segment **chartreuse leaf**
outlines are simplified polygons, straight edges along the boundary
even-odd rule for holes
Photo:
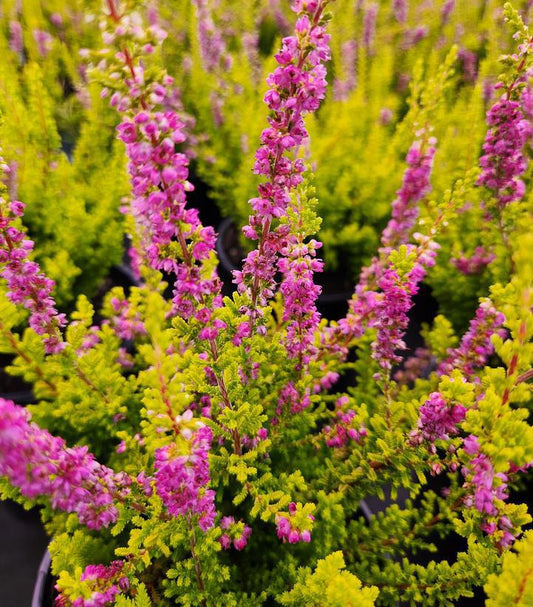
[[[311,574],[309,569],[300,569],[298,573],[298,580],[292,590],[281,595],[278,599],[281,604],[287,606],[297,606],[321,607],[325,605],[332,607],[373,607],[379,591],[376,587],[362,587],[361,581],[357,577],[345,570],[345,562],[341,551],[333,553],[325,558],[318,561],[315,571]]]

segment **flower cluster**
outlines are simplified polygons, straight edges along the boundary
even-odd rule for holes
[[[405,349],[403,337],[409,322],[408,313],[412,306],[412,298],[418,291],[419,285],[426,273],[426,269],[434,265],[438,245],[433,241],[418,234],[413,235],[421,241],[417,248],[411,244],[409,248],[414,256],[412,269],[401,278],[395,269],[389,268],[384,271],[377,283],[381,293],[374,310],[375,317],[370,326],[377,328],[377,336],[372,345],[372,355],[383,370],[390,371],[394,363],[400,362],[401,358],[396,351]]]
[[[481,452],[477,436],[470,435],[465,438],[463,447],[466,453],[474,456],[462,471],[466,481],[464,486],[470,492],[465,501],[468,507],[474,508],[487,517],[480,527],[489,535],[498,535],[498,544],[502,547],[509,547],[515,541],[515,536],[512,532],[513,527],[508,517],[499,515],[498,501],[505,501],[508,497],[507,485],[508,479],[507,473],[495,473],[491,460],[487,455]]]
[[[523,149],[529,135],[530,129],[528,123],[524,118],[522,110],[518,101],[502,98],[491,107],[487,115],[487,123],[490,129],[487,133],[483,147],[484,154],[480,160],[480,164],[483,169],[478,181],[479,185],[483,185],[494,192],[499,209],[510,203],[521,199],[525,191],[525,185],[521,178],[527,167],[527,162]]]
[[[84,570],[80,579],[88,589],[91,594],[88,598],[78,597],[71,603],[73,607],[104,607],[114,601],[115,597],[129,589],[129,580],[127,576],[123,575],[124,562],[120,560],[114,560],[107,566],[101,564],[95,565],[88,565]],[[61,607],[64,605],[69,605],[69,600],[64,596],[59,595],[56,601],[56,607]]]
[[[335,78],[333,85],[334,95],[335,99],[340,100],[346,99],[352,90],[356,87],[357,81],[356,64],[357,66],[357,44],[354,40],[350,40],[342,44],[342,68],[343,66],[344,79]]]
[[[393,248],[401,244],[407,243],[419,213],[418,203],[429,193],[431,188],[429,180],[431,173],[435,152],[436,140],[433,136],[426,139],[423,138],[416,140],[409,149],[406,159],[408,167],[404,174],[401,188],[396,192],[396,198],[392,204],[392,217],[382,235],[382,246]]]
[[[89,328],[86,335],[83,339],[81,346],[76,350],[76,354],[81,357],[88,352],[97,345],[100,341],[100,337],[99,333],[101,328],[95,325]],[[71,323],[71,326],[76,326],[76,321]]]
[[[444,25],[448,22],[449,18],[455,7],[455,0],[445,0],[441,10],[441,20],[443,25]]]
[[[375,38],[377,17],[379,8],[379,4],[375,3],[372,3],[366,7],[364,16],[362,41],[367,53],[371,56],[373,53],[373,49]]]
[[[141,60],[136,63],[126,47],[114,56],[122,62],[122,73],[127,92],[115,91],[109,101],[120,112],[126,112],[127,116],[117,128],[119,137],[126,145],[132,189],[131,211],[141,236],[146,262],[155,269],[169,273],[175,277],[173,300],[175,313],[187,319],[196,311],[198,302],[203,303],[208,296],[214,296],[213,304],[198,311],[206,323],[210,317],[209,307],[220,307],[221,301],[219,294],[221,286],[214,266],[206,264],[214,253],[215,233],[212,227],[202,227],[197,209],[186,207],[186,193],[194,188],[188,180],[188,157],[175,149],[186,141],[185,123],[174,110],[167,109],[173,96],[173,79],[165,73],[158,79],[148,78]],[[120,45],[131,39],[137,40],[140,36],[145,42],[143,48],[145,55],[153,52],[155,43],[161,43],[166,37],[166,32],[159,25],[151,25],[150,32],[153,43],[144,40],[144,31],[133,17],[120,16],[111,10],[110,19],[115,25],[115,31],[106,33],[106,44]]]
[[[184,124],[174,112],[157,112],[141,111],[135,115],[132,121],[123,122],[118,128],[119,136],[125,143],[129,161],[129,168],[133,189],[132,211],[150,242],[145,248],[148,262],[153,268],[176,275],[173,300],[176,311],[185,318],[191,317],[195,306],[193,302],[202,301],[205,296],[218,293],[220,285],[215,269],[205,277],[201,264],[210,257],[215,245],[215,233],[212,227],[203,227],[200,223],[197,209],[186,209],[186,191],[193,189],[188,180],[188,160],[184,154],[175,151],[175,144],[185,141]],[[182,261],[176,259],[177,252]]]
[[[36,43],[39,54],[43,57],[51,50],[53,39],[49,32],[37,28],[33,30],[33,36]]]
[[[392,4],[392,8],[394,15],[396,19],[399,23],[405,23],[407,19],[408,8],[407,4],[407,0],[393,0]]]
[[[450,262],[462,273],[466,275],[480,274],[496,257],[496,255],[487,251],[483,246],[477,246],[473,255],[469,257],[462,255],[457,258],[451,258]]]
[[[288,382],[281,390],[278,398],[276,412],[277,417],[281,416],[285,412],[289,412],[292,416],[306,409],[311,404],[309,392],[305,392],[302,396],[292,382]],[[273,423],[277,423],[277,418],[274,418]]]
[[[411,439],[414,444],[419,444],[426,440],[430,445],[430,451],[434,453],[437,451],[433,443],[437,440],[447,440],[452,436],[458,435],[458,426],[463,420],[466,414],[467,408],[458,403],[448,403],[439,392],[433,392],[420,408],[417,429],[411,433]]]
[[[209,8],[209,4],[207,0],[194,0],[198,21],[198,36],[203,64],[207,72],[215,72],[220,66],[225,70],[230,69],[232,61],[231,57],[227,52],[223,37],[220,30],[215,25]]]
[[[478,75],[478,58],[476,54],[472,52],[465,48],[461,48],[458,52],[458,58],[461,63],[461,69],[463,80],[469,83],[474,83]]]
[[[280,250],[283,257],[279,260],[278,267],[284,276],[279,290],[284,298],[283,322],[288,322],[286,334],[284,340],[289,357],[293,358],[300,357],[300,364],[308,362],[311,356],[316,353],[316,348],[312,345],[315,332],[320,320],[320,316],[315,303],[321,291],[321,287],[313,283],[313,273],[322,270],[323,265],[320,260],[315,259],[316,250],[321,244],[313,239],[306,244],[289,235],[287,245]]]
[[[349,311],[345,318],[341,319],[336,330],[328,330],[327,341],[335,343],[341,335],[345,340],[361,337],[368,328],[377,328],[377,336],[372,345],[373,356],[383,370],[390,371],[393,365],[402,360],[396,351],[405,349],[403,337],[409,321],[408,313],[412,306],[412,297],[416,294],[428,268],[435,264],[436,252],[439,246],[436,242],[419,234],[414,234],[421,241],[418,246],[408,245],[407,250],[414,259],[411,270],[400,276],[386,256],[387,251],[382,248],[383,258],[375,257],[370,265],[362,270],[359,282],[349,303]],[[341,347],[341,354],[345,356],[346,350]]]
[[[176,453],[177,449],[176,445],[171,445],[158,449],[155,453],[155,474],[156,490],[171,515],[175,517],[184,516],[199,515],[198,525],[204,531],[213,526],[216,514],[214,504],[215,492],[207,488],[210,479],[208,457],[212,436],[211,430],[205,426],[201,426],[194,434],[190,443],[190,454],[182,454]]]
[[[118,516],[115,500],[128,493],[131,480],[125,473],[118,473],[98,463],[85,447],[68,448],[63,439],[54,436],[30,422],[29,412],[11,402],[0,398],[0,475],[7,477],[12,485],[18,488],[25,497],[32,498],[45,496],[49,498],[53,507],[68,512],[75,512],[80,522],[90,529],[100,529],[116,521]]]
[[[401,358],[396,351],[405,349],[405,343],[403,337],[408,324],[407,313],[412,306],[411,298],[416,292],[416,283],[410,282],[404,283],[394,269],[387,269],[379,280],[378,285],[382,293],[375,311],[375,319],[371,326],[377,328],[377,336],[372,345],[374,358],[378,361],[382,369],[391,370],[393,363],[400,362]]]
[[[448,358],[440,364],[437,371],[440,376],[450,373],[452,369],[459,369],[467,377],[472,376],[476,368],[480,368],[484,366],[489,356],[495,351],[491,341],[492,334],[497,334],[504,338],[505,332],[502,327],[505,320],[504,315],[495,309],[490,300],[486,299],[481,303],[476,312],[475,318],[471,320],[469,328],[463,337],[459,346],[448,351]]]
[[[418,290],[418,284],[425,277],[426,269],[434,265],[436,252],[439,246],[436,242],[418,233],[413,234],[413,238],[420,241],[419,246],[407,245],[409,252],[416,251],[415,255],[416,259],[412,271],[401,279],[391,265],[389,258],[395,248],[408,243],[419,212],[417,205],[430,190],[429,182],[435,151],[436,139],[431,137],[427,141],[423,137],[413,143],[406,157],[407,167],[404,173],[402,184],[392,205],[392,217],[382,234],[379,255],[374,257],[369,265],[362,269],[359,280],[350,301],[348,314],[339,323],[338,330],[330,332],[337,340],[341,334],[344,339],[351,337],[360,338],[368,327],[378,327],[378,337],[374,346],[376,358],[383,369],[392,369],[392,362],[399,362],[400,358],[394,354],[395,350],[405,348],[402,337],[408,323],[407,313],[411,307],[411,298]]]
[[[292,544],[300,542],[305,542],[307,543],[311,541],[311,529],[314,518],[312,514],[302,515],[302,505],[291,502],[288,507],[289,513],[281,513],[276,516],[276,522],[278,538],[283,540],[283,543],[287,541]]]
[[[336,420],[333,426],[328,425],[324,427],[323,432],[326,437],[326,443],[329,447],[340,448],[350,444],[351,441],[360,442],[367,436],[367,430],[363,424],[359,424],[358,428],[354,427],[354,419],[356,415],[354,410],[350,409],[343,411],[344,406],[348,401],[348,397],[340,397],[336,402]]]
[[[22,54],[24,47],[22,27],[19,21],[10,21],[9,26],[10,36],[9,45],[10,49],[17,53]]]
[[[427,26],[423,25],[408,29],[404,32],[403,41],[402,39],[401,49],[405,51],[413,47],[426,37],[428,36],[429,30]]]
[[[14,225],[16,217],[22,217],[24,210],[24,204],[18,201],[8,202],[0,196],[0,276],[6,280],[9,298],[13,303],[21,304],[30,311],[29,325],[37,334],[45,336],[43,341],[47,354],[55,354],[62,351],[65,346],[60,330],[66,323],[65,314],[58,314],[52,294],[54,283],[41,272],[38,264],[28,259],[29,255],[33,249],[34,243],[25,237],[24,233]]]
[[[375,311],[379,301],[379,295],[376,288],[372,288],[375,282],[382,272],[381,264],[378,258],[374,258],[370,267],[362,269],[359,281],[355,288],[354,293],[349,303],[349,311],[345,318],[339,320],[339,332],[345,336],[361,337],[365,332],[366,328],[370,326],[375,316]]]
[[[120,299],[117,297],[110,298],[110,304],[115,314],[110,320],[112,326],[118,336],[122,339],[129,340],[134,339],[137,335],[146,335],[146,329],[138,311],[134,310],[127,299]]]
[[[236,523],[233,516],[226,516],[221,519],[219,526],[224,532],[219,539],[220,543],[225,550],[229,550],[233,542],[234,548],[240,551],[244,549],[252,533],[252,529],[248,525],[241,523]]]
[[[292,9],[298,13],[295,36],[284,38],[282,49],[276,56],[278,66],[266,81],[270,88],[265,97],[265,101],[272,113],[269,119],[270,126],[261,134],[261,145],[255,156],[254,172],[269,179],[258,187],[259,196],[250,200],[253,211],[248,224],[243,230],[246,236],[259,241],[259,247],[249,253],[244,262],[242,272],[235,272],[235,281],[240,292],[249,292],[252,300],[252,314],[258,303],[263,306],[273,295],[275,287],[276,259],[286,245],[289,228],[284,222],[272,229],[273,220],[284,217],[291,200],[290,193],[302,182],[305,166],[301,158],[293,160],[288,155],[300,146],[308,135],[303,120],[304,113],[316,111],[325,95],[326,83],[326,70],[324,64],[329,58],[329,37],[321,23],[321,18],[327,1],[305,2],[293,0]]]

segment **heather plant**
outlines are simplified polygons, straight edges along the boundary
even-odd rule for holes
[[[531,51],[530,33],[510,6],[504,9],[516,46],[498,83],[502,98],[496,101],[481,157],[460,155],[453,178],[431,194],[434,165],[451,143],[439,128],[444,111],[437,97],[451,95],[455,49],[431,76],[419,70],[401,137],[409,137],[404,166],[375,250],[360,274],[346,316],[335,323],[319,318],[316,275],[322,271],[318,190],[307,155],[311,117],[322,111],[338,7],[325,0],[293,0],[290,33],[283,38],[267,78],[266,111],[251,167],[257,180],[243,232],[250,244],[232,296],[223,298],[216,268],[215,233],[188,204],[191,124],[186,94],[164,68],[165,22],[150,10],[145,13],[135,3],[106,0],[101,19],[103,46],[92,50],[92,72],[114,114],[117,141],[126,160],[130,186],[123,207],[138,287],[111,289],[98,312],[83,294],[68,319],[58,310],[52,282],[34,256],[34,244],[24,224],[27,207],[3,186],[0,198],[0,345],[17,354],[11,369],[33,384],[36,403],[25,408],[0,398],[0,480],[3,495],[27,506],[38,504],[48,533],[59,606],[235,605],[449,605],[485,586],[489,604],[528,603],[530,533],[522,534],[531,520],[526,503],[515,503],[514,490],[533,462],[533,429],[528,422],[533,351],[533,283],[531,213],[527,200],[519,99],[526,93]],[[465,222],[465,206],[482,193],[487,229],[507,238],[497,260],[478,250],[475,263],[495,265],[498,272],[460,337],[444,315],[424,330],[425,348],[401,364],[412,301],[423,280],[448,260],[439,253]],[[199,53],[217,41],[219,54],[209,58],[215,79],[224,53],[207,3],[195,5]],[[365,44],[372,46],[377,4],[367,6]],[[394,2],[394,15],[400,25],[407,19],[406,4]],[[388,495],[380,512],[369,510],[368,498]],[[357,380],[342,390],[340,374],[351,368]],[[450,558],[440,553],[442,537],[456,546]],[[11,166],[3,160],[0,167],[6,182]],[[501,134],[518,133],[511,142]]]

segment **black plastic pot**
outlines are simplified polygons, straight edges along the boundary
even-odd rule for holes
[[[15,356],[11,354],[0,354],[0,398],[7,400],[11,400],[18,404],[25,405],[33,402],[34,399],[31,385],[25,382],[22,378],[9,375],[5,370],[5,367],[9,366],[13,360]]]
[[[44,551],[50,541],[43,528],[38,509],[25,510],[22,506],[10,500],[0,502],[0,528],[2,532],[2,541],[0,545],[0,607],[27,607],[31,604],[36,572]]]
[[[194,186],[194,190],[187,193],[187,206],[195,208],[198,210],[200,220],[203,226],[211,226],[215,228],[219,225],[222,220],[222,216],[217,204],[211,199],[208,185],[199,177],[195,173],[191,166],[189,180]]]
[[[34,589],[32,600],[31,607],[49,607],[53,605],[55,597],[54,592],[54,584],[50,569],[51,559],[47,549],[40,563],[37,575],[37,580]]]

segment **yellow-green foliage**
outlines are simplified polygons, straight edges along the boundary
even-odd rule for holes
[[[528,531],[521,540],[516,543],[512,552],[506,553],[503,558],[501,572],[490,576],[485,586],[485,591],[487,595],[486,607],[506,607],[512,605],[519,607],[530,607],[533,603],[533,531]]]
[[[60,305],[71,304],[75,293],[82,292],[92,295],[111,266],[120,262],[122,254],[122,242],[115,236],[122,231],[119,207],[127,191],[123,147],[114,141],[114,128],[107,102],[100,99],[99,90],[88,87],[81,75],[81,61],[79,51],[81,45],[99,43],[99,35],[82,22],[90,5],[76,2],[67,7],[57,2],[58,15],[63,11],[63,25],[56,31],[48,18],[56,6],[48,3],[44,9],[37,0],[23,3],[22,15],[8,4],[0,22],[0,137],[4,158],[11,168],[8,185],[11,198],[21,200],[26,204],[25,221],[30,237],[36,241],[35,258],[51,278],[57,282],[56,299]],[[12,19],[21,22],[24,42],[24,59],[9,47],[9,25]],[[36,51],[33,33],[35,29],[50,30],[50,51],[43,57]]]
[[[311,145],[300,153],[316,164],[316,182],[300,186],[285,219],[292,233],[307,239],[321,226],[316,210],[324,214],[323,235],[330,246],[325,258],[350,258],[354,269],[374,251],[394,193],[401,183],[405,154],[420,128],[438,138],[432,194],[423,203],[416,230],[441,242],[442,249],[429,278],[445,312],[423,334],[436,364],[459,342],[455,332],[492,281],[491,300],[504,314],[509,337],[493,336],[495,359],[469,376],[457,369],[443,376],[431,372],[412,387],[383,376],[373,354],[377,328],[342,344],[353,349],[355,362],[342,365],[336,349],[323,347],[337,327],[323,320],[313,338],[318,351],[307,363],[288,357],[284,343],[289,334],[281,296],[260,311],[266,334],[234,339],[251,299],[238,292],[210,311],[220,330],[209,340],[199,336],[205,326],[196,315],[174,318],[161,273],[142,267],[143,285],[129,289],[112,288],[97,315],[88,297],[78,296],[61,352],[46,356],[41,339],[32,329],[21,330],[25,314],[8,301],[4,282],[0,280],[0,351],[14,355],[10,372],[32,383],[36,402],[28,408],[34,422],[65,438],[67,445],[87,445],[101,463],[132,476],[128,490],[116,496],[117,520],[97,534],[79,523],[76,513],[54,512],[46,496],[37,497],[48,532],[55,536],[50,549],[63,596],[90,598],[92,580],[80,580],[85,566],[123,558],[129,596],[116,597],[116,607],[164,607],[174,603],[190,607],[280,605],[331,607],[409,604],[448,607],[486,583],[490,601],[498,599],[500,585],[505,583],[511,600],[529,596],[530,533],[517,545],[517,555],[506,553],[507,530],[518,538],[531,519],[525,505],[494,497],[495,516],[472,506],[472,453],[463,447],[466,436],[475,435],[494,472],[491,482],[513,486],[518,468],[533,460],[533,432],[528,421],[531,391],[527,378],[533,363],[533,274],[530,200],[509,207],[501,218],[513,239],[504,244],[499,225],[477,230],[487,195],[476,185],[478,154],[485,134],[483,86],[469,82],[457,55],[465,47],[479,54],[482,77],[494,78],[497,52],[508,45],[510,34],[491,25],[498,3],[461,1],[447,24],[439,20],[443,2],[411,1],[406,25],[395,21],[388,0],[380,3],[375,44],[357,54],[357,86],[342,100],[333,100],[334,80],[348,77],[350,66],[343,61],[343,43],[360,39],[368,2],[360,2],[354,18],[342,18],[355,3],[339,0],[332,6],[333,56],[329,99],[310,123]],[[71,124],[76,142],[71,162],[60,149],[66,135],[56,111],[62,95],[51,67],[30,48],[26,63],[6,48],[7,62],[0,67],[6,93],[1,99],[8,161],[19,163],[18,194],[27,202],[31,235],[37,239],[36,257],[58,281],[59,294],[65,298],[72,284],[81,286],[82,270],[93,279],[120,252],[122,233],[116,208],[126,190],[123,147],[113,143],[115,117],[93,84],[86,89],[91,102]],[[265,87],[261,81],[274,64],[267,58],[292,14],[267,0],[245,2],[240,20],[234,0],[222,0],[212,8],[215,25],[234,24],[224,35],[234,66],[206,73],[201,63],[195,8],[187,2],[179,12],[170,0],[159,3],[162,17],[171,34],[147,67],[150,76],[167,64],[182,88],[182,103],[196,121],[195,167],[225,209],[244,222],[247,198],[254,194],[256,178],[249,170],[260,131],[266,124],[261,99]],[[184,463],[195,461],[190,438],[201,423],[212,429],[208,487],[215,495],[216,523],[204,532],[197,527],[198,512],[170,515],[157,488],[155,461],[165,446]],[[420,409],[437,390],[448,405],[464,405],[466,417],[434,441],[420,438]],[[478,242],[491,243],[499,257],[479,280],[457,279],[448,258],[472,250]],[[221,548],[221,516],[234,516],[239,531],[249,524],[253,531],[243,552]],[[402,289],[415,263],[416,252],[404,244],[387,257]],[[119,336],[113,298],[126,303],[125,317],[142,321],[142,328],[126,341]],[[325,439],[346,413],[361,435],[331,447]],[[288,515],[311,542],[290,543],[276,535],[276,522]],[[348,389],[320,387],[326,373],[354,369],[358,377]],[[410,49],[401,47],[420,14],[428,26],[428,35]],[[248,57],[241,38],[244,31],[259,33],[259,58]],[[454,558],[444,559],[438,537],[464,542]],[[222,123],[214,128],[211,97],[214,90],[221,102]],[[360,515],[375,495],[386,503],[379,514]],[[291,385],[297,393],[301,411],[284,402],[281,394]],[[1,494],[28,505],[28,500],[0,479]],[[213,253],[201,271],[209,274],[217,261]],[[435,477],[447,487],[445,492],[430,489]],[[35,7],[35,19],[46,20],[48,13]],[[392,110],[392,121],[383,120],[381,109]],[[477,27],[457,29],[464,19]],[[519,570],[513,586],[504,579]],[[486,523],[502,525],[487,534]]]
[[[353,276],[375,249],[396,191],[400,185],[405,154],[413,139],[413,130],[428,124],[439,140],[434,183],[437,196],[476,162],[484,133],[483,81],[487,78],[495,80],[498,54],[511,40],[508,31],[492,26],[498,3],[457,2],[447,22],[443,23],[440,16],[444,3],[410,2],[406,24],[396,22],[389,2],[380,2],[375,40],[372,49],[366,49],[362,43],[365,15],[371,3],[359,3],[355,9],[350,0],[337,0],[331,7],[332,60],[328,66],[331,81],[328,96],[319,113],[309,119],[310,144],[309,159],[317,169],[317,190],[320,203],[319,211],[324,220],[321,236],[325,244],[325,259],[332,270],[342,264]],[[221,30],[232,62],[230,68],[222,67],[214,73],[207,73],[202,65],[200,49],[196,39],[197,21],[195,8],[187,4],[182,14],[170,16],[165,6],[161,11],[175,29],[186,28],[185,45],[183,35],[165,44],[173,73],[181,51],[188,67],[177,67],[186,109],[195,117],[199,144],[195,168],[211,189],[211,194],[226,214],[232,216],[240,226],[246,222],[249,211],[247,200],[254,195],[257,180],[249,171],[261,131],[266,125],[259,110],[266,87],[265,78],[275,64],[259,55],[254,63],[245,51],[241,37],[244,32],[257,34],[260,38],[266,23],[273,24],[273,9],[255,1],[234,20],[234,7],[228,2],[221,2],[211,10],[215,26]],[[449,52],[455,42],[460,53],[469,50],[480,63],[479,83],[474,85],[462,71],[464,59],[453,60]],[[449,55],[448,74],[455,72],[450,85],[438,77],[421,88],[422,80],[438,71]],[[350,74],[354,75],[355,85],[344,98],[337,98],[335,86]],[[416,45],[407,43],[410,33],[422,22],[428,31]],[[215,123],[213,113],[213,90],[221,113],[221,123]],[[354,64],[347,64],[346,44],[356,48]],[[476,22],[476,28],[461,28],[465,21]],[[285,18],[290,23],[294,16],[284,6]],[[390,119],[382,119],[382,110],[392,113]],[[352,19],[334,17],[353,13]],[[253,24],[250,15],[259,15]]]
[[[309,570],[300,571],[299,580],[291,591],[280,596],[280,604],[288,606],[299,606],[320,607],[324,605],[331,607],[372,607],[378,594],[378,589],[374,587],[363,587],[357,577],[345,570],[345,564],[342,552],[335,552],[325,558],[318,561],[315,571],[311,574]]]

